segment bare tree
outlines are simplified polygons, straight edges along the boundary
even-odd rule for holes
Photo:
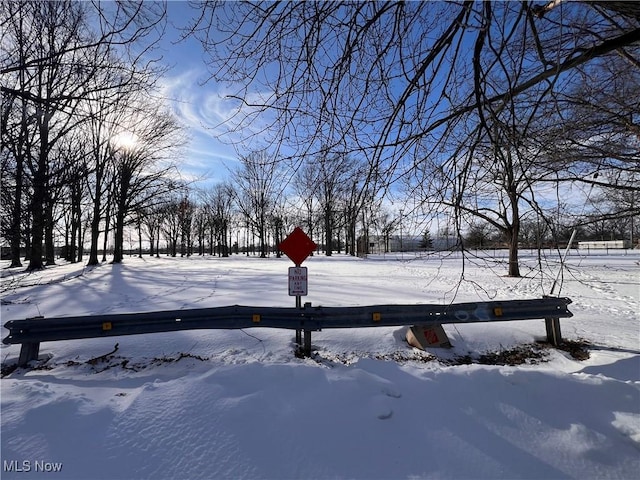
[[[177,257],[177,248],[180,232],[180,208],[179,206],[180,200],[176,197],[168,201],[162,206],[163,220],[161,227],[162,233],[164,234],[167,246],[167,254],[173,257]]]
[[[164,19],[164,6],[136,5],[118,1],[106,13],[101,5],[68,1],[54,2],[3,2],[0,7],[0,20],[3,26],[3,47],[18,53],[3,57],[0,69],[3,79],[0,89],[3,95],[2,127],[3,145],[11,143],[16,156],[16,187],[24,184],[22,172],[29,177],[31,189],[29,212],[31,218],[30,261],[28,269],[33,270],[43,267],[43,239],[48,263],[53,261],[52,231],[54,222],[55,200],[50,194],[57,186],[51,174],[50,155],[60,141],[83,121],[83,101],[90,92],[106,91],[109,87],[92,81],[98,73],[110,69],[112,64],[105,62],[111,45],[123,47],[148,37]],[[29,132],[5,141],[5,134],[16,129],[12,125],[20,125],[17,131]],[[19,232],[12,228],[13,242],[19,244]],[[22,216],[15,201],[14,217]],[[131,55],[134,64],[142,56]],[[90,15],[98,12],[98,17],[92,22]],[[99,32],[94,34],[93,27]]]
[[[35,143],[35,130],[32,126],[34,121],[33,111],[25,97],[2,93],[2,114],[0,124],[0,150],[2,158],[3,227],[8,227],[1,235],[9,239],[11,252],[11,267],[21,267],[21,247],[23,235],[22,224],[23,212],[27,212],[30,201],[25,194],[29,191],[29,183],[25,173],[26,163]],[[27,15],[23,13],[25,6],[16,2],[0,4],[0,11],[2,15],[2,27],[0,37],[2,44],[14,49],[16,60],[19,64],[25,64],[29,55],[30,35],[25,24],[28,23]],[[11,79],[4,75],[2,83],[7,84],[12,81],[18,91],[28,89],[33,78],[22,68]]]
[[[120,131],[111,137],[114,153],[114,190],[115,220],[114,225],[115,229],[114,254],[113,263],[122,262],[125,220],[128,214],[144,206],[153,205],[153,200],[176,188],[169,175],[174,172],[174,165],[169,159],[171,153],[183,144],[184,139],[174,117],[162,106],[143,98],[131,98],[118,123]]]
[[[232,208],[236,197],[236,193],[232,184],[228,182],[214,184],[209,190],[203,192],[202,199],[206,222],[210,231],[210,253],[213,254],[216,249],[219,256],[227,257],[230,249],[229,239],[230,227],[233,212]]]
[[[621,55],[637,70],[640,63],[635,45],[640,39],[640,7],[625,2],[468,2],[247,3],[205,2],[201,16],[191,29],[208,50],[212,77],[237,89],[229,100],[238,101],[247,123],[260,117],[269,127],[248,135],[271,133],[269,139],[276,147],[285,142],[293,149],[290,159],[294,162],[336,149],[368,159],[364,183],[375,192],[416,173],[422,178],[425,203],[431,201],[432,187],[447,206],[457,212],[456,226],[461,229],[467,215],[478,215],[502,230],[510,249],[509,275],[519,276],[517,251],[522,201],[532,209],[539,207],[530,194],[541,177],[534,161],[540,160],[529,137],[543,129],[544,120],[556,99],[556,93],[575,83],[573,73],[608,55]],[[491,187],[492,205],[480,212],[468,200],[477,179]],[[601,89],[616,72],[611,71],[597,82]],[[237,120],[238,130],[247,124]],[[215,35],[207,35],[212,28],[218,29]]]
[[[196,210],[196,204],[186,195],[179,201],[178,217],[180,233],[180,257],[191,256],[193,220]]]
[[[317,188],[317,170],[312,162],[304,162],[297,171],[292,182],[294,193],[303,213],[298,221],[300,225],[304,225],[305,232],[313,239],[317,228],[317,222],[319,215],[315,192]]]
[[[150,207],[144,208],[142,211],[142,216],[141,220],[146,232],[150,247],[149,255],[153,257],[154,255],[159,256],[159,247],[160,231],[163,221],[164,211],[166,207],[166,201],[160,198],[156,198],[157,203]]]
[[[65,232],[64,255],[65,259],[73,263],[81,261],[83,253],[82,249],[86,216],[82,214],[85,209],[86,191],[86,181],[87,175],[85,158],[89,155],[89,150],[84,142],[85,138],[80,130],[67,134],[58,144],[56,149],[60,151],[61,162],[59,174],[55,176],[60,187],[60,198],[54,201],[65,220]],[[46,252],[48,258],[51,253],[47,247]],[[53,166],[55,157],[49,160]],[[50,257],[46,260],[50,263]],[[48,231],[47,236],[52,234]]]
[[[384,209],[378,209],[371,219],[371,224],[377,233],[383,240],[384,253],[388,253],[390,250],[390,239],[391,235],[399,225],[400,219],[391,215],[392,214]]]
[[[91,146],[90,152],[85,159],[85,168],[87,172],[86,182],[92,205],[91,212],[89,260],[86,265],[95,265],[99,263],[98,257],[100,229],[103,218],[108,220],[107,209],[110,205],[109,196],[110,192],[109,187],[113,173],[113,152],[109,137],[116,126],[115,119],[115,111],[120,108],[120,104],[100,95],[96,95],[96,98],[87,102],[87,120],[83,126],[88,142]],[[105,225],[104,233],[106,239],[107,231],[107,225]],[[119,96],[120,101],[125,97]]]
[[[638,180],[640,173],[640,69],[625,56],[602,58],[580,71],[574,85],[558,94],[556,114],[553,118],[554,122],[540,137],[540,149],[545,157],[543,164],[549,182],[564,185],[577,185],[593,191],[594,196],[609,199],[619,199],[617,209],[609,202],[603,218],[628,220],[640,215],[638,202],[632,200],[640,195],[640,187]],[[607,88],[600,88],[606,82]],[[640,53],[640,45],[635,49]],[[576,218],[579,223],[583,218]]]
[[[346,248],[346,252],[354,257],[357,253],[357,239],[358,235],[357,228],[360,221],[361,213],[365,210],[369,209],[376,197],[373,185],[368,182],[368,175],[367,170],[368,166],[366,162],[354,160],[351,169],[351,173],[344,181],[343,189],[342,210],[344,221]],[[362,223],[363,230],[365,228],[364,221]]]
[[[236,192],[236,203],[248,225],[254,228],[257,233],[260,244],[260,257],[266,257],[267,249],[268,222],[275,204],[276,196],[281,195],[283,190],[282,185],[282,177],[277,159],[272,157],[265,151],[259,151],[240,158],[241,165],[239,169],[234,172],[233,178]]]
[[[45,228],[50,228],[52,221],[49,215],[53,208],[49,195],[51,191],[49,165],[49,153],[59,139],[68,132],[73,120],[68,111],[75,109],[77,94],[83,90],[85,80],[83,72],[71,66],[82,61],[69,55],[63,60],[66,52],[70,52],[80,42],[80,26],[83,20],[83,9],[74,7],[68,3],[35,3],[7,2],[2,5],[3,22],[10,30],[9,39],[14,41],[16,49],[19,53],[15,61],[22,61],[12,78],[18,83],[14,86],[3,85],[3,93],[16,100],[22,99],[22,110],[28,109],[35,141],[27,154],[27,170],[32,179],[33,188],[30,207],[32,219],[32,237],[29,270],[43,267],[43,244]],[[38,58],[48,58],[48,63],[38,62],[30,69],[22,67],[29,64],[34,56]],[[11,73],[12,64],[10,62],[2,67],[7,74]],[[54,64],[59,68],[50,68]],[[49,260],[53,257],[50,251]]]
[[[354,151],[366,151],[373,170],[393,175],[398,167],[409,167],[421,153],[421,144],[432,135],[441,136],[444,129],[461,116],[488,105],[495,106],[590,60],[630,45],[640,39],[637,17],[640,9],[598,2],[551,2],[547,6],[526,2],[497,4],[493,9],[484,2],[445,3],[437,2],[359,2],[354,4],[321,2],[273,3],[223,2],[209,1],[202,4],[202,14],[191,30],[207,47],[213,79],[230,82],[238,88],[233,97],[247,106],[248,121],[263,112],[273,113],[273,140],[277,147],[284,138],[296,151],[295,158],[304,158],[322,151],[330,140],[329,148],[346,145]],[[520,38],[509,38],[510,31],[527,29],[527,43],[537,49],[538,55],[530,58],[516,83],[506,84],[490,95],[480,96],[473,92],[474,81],[481,80],[470,66],[479,63],[483,54],[491,47],[484,41],[489,34],[501,36],[502,42],[497,53],[500,60],[509,56],[514,42],[520,42]],[[505,10],[507,15],[495,15],[493,10]]]
[[[327,153],[311,161],[316,170],[316,183],[314,191],[310,193],[316,197],[323,222],[325,235],[324,242],[326,255],[331,257],[335,235],[339,231],[338,224],[338,216],[341,212],[341,205],[345,192],[345,186],[353,174],[352,163],[347,157],[337,154]]]

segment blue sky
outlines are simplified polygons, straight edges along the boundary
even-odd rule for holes
[[[182,30],[199,11],[192,9],[186,1],[168,1],[168,17],[166,33],[161,43],[161,52],[164,62],[170,69],[162,80],[162,93],[169,100],[175,113],[187,131],[191,140],[183,155],[176,160],[185,179],[190,180],[201,179],[196,183],[203,187],[229,178],[229,171],[237,166],[238,153],[231,142],[240,140],[240,134],[229,134],[228,129],[238,125],[238,103],[224,97],[231,92],[229,85],[218,83],[210,78],[210,73],[205,62],[205,54],[201,43],[193,37],[181,40]],[[240,154],[245,154],[252,149],[258,149],[261,145],[255,144],[240,148]],[[243,128],[256,128],[255,124]],[[405,211],[411,210],[409,206],[404,206]],[[225,133],[224,139],[216,138]],[[538,192],[539,196],[544,196],[543,192]],[[553,191],[548,194],[553,197]],[[259,134],[256,141],[260,141]]]
[[[192,37],[180,41],[181,30],[189,21],[194,13],[186,1],[169,1],[168,6],[168,16],[167,29],[161,44],[163,63],[171,67],[161,82],[163,95],[170,100],[173,110],[186,129],[191,140],[184,154],[184,159],[180,159],[180,168],[186,179],[190,180],[196,177],[204,177],[203,183],[213,183],[224,180],[229,174],[228,170],[234,167],[238,157],[235,148],[229,142],[233,137],[224,142],[215,137],[225,131],[225,125],[233,121],[233,115],[236,111],[234,103],[224,98],[226,94],[225,87],[212,80],[206,81],[209,77],[201,43]]]

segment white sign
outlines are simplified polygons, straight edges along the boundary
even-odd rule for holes
[[[308,294],[307,267],[290,267],[288,271],[289,285],[289,296],[305,296]]]

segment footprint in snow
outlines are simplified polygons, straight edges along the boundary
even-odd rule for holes
[[[382,393],[383,393],[387,396],[393,398],[401,398],[402,396],[402,394],[392,389],[388,388],[384,388],[383,390],[382,388]]]
[[[390,404],[392,398],[396,399],[401,398],[402,395],[394,390],[384,388],[381,392],[383,393],[373,397],[370,402],[369,409],[372,415],[381,420],[390,419],[393,415],[394,411]]]

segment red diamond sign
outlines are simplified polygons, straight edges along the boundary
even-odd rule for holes
[[[280,243],[278,247],[284,253],[294,262],[296,266],[300,266],[303,261],[317,248],[317,245],[305,234],[301,228],[296,227],[291,234]]]

